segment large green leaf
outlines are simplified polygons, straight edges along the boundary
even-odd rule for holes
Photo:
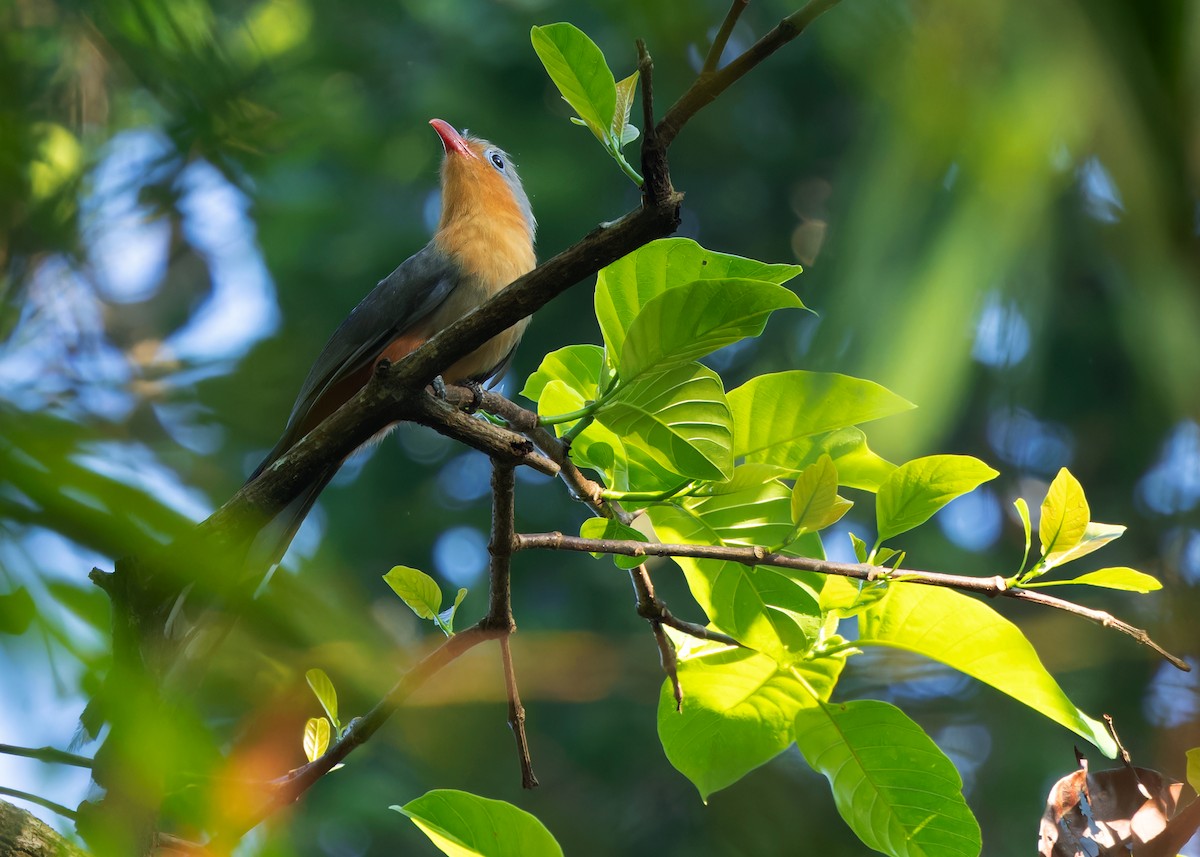
[[[801,708],[794,721],[797,745],[812,768],[828,778],[840,816],[869,848],[895,857],[978,857],[982,847],[980,828],[961,794],[962,781],[954,766],[922,729],[895,706],[874,699]]]
[[[564,99],[601,140],[605,140],[614,122],[617,98],[615,79],[600,48],[583,32],[568,22],[532,27],[531,40],[535,51]]]
[[[1051,484],[1042,505],[1039,532],[1044,560],[1043,567],[1048,569],[1063,562],[1063,557],[1072,554],[1085,535],[1090,518],[1090,510],[1082,487],[1076,478],[1064,467],[1060,470]]]
[[[603,474],[608,486],[623,491],[664,491],[680,483],[680,476],[662,465],[642,449],[642,444],[634,442],[627,445],[622,437],[598,422],[593,422],[574,439],[571,448],[571,458],[577,466],[593,468]],[[539,396],[538,411],[541,416],[570,413],[584,406],[584,398],[564,381],[556,379],[548,382]],[[559,424],[554,427],[560,435],[574,424]]]
[[[695,360],[746,337],[759,336],[771,313],[781,308],[803,308],[803,304],[789,289],[764,281],[725,278],[699,280],[662,292],[646,302],[630,325],[620,352],[618,370],[627,381],[647,371],[660,371]]]
[[[935,455],[909,461],[897,467],[879,488],[876,500],[877,527],[879,540],[884,541],[922,524],[947,503],[999,475],[997,471],[975,458],[961,455]]]
[[[394,805],[389,808],[408,816],[442,852],[453,857],[562,857],[562,849],[544,825],[533,815],[504,801],[494,800],[457,790],[443,789],[431,791],[401,807]]]
[[[520,394],[533,401],[538,402],[545,387],[550,381],[558,380],[579,394],[582,400],[594,400],[597,396],[597,385],[603,362],[603,350],[600,346],[580,344],[567,346],[547,354],[535,372],[530,375]]]
[[[627,446],[635,442],[641,452],[667,470],[686,478],[714,480],[729,478],[733,471],[732,439],[732,419],[719,376],[701,364],[691,363],[657,374],[647,374],[624,386],[595,412],[597,421],[620,437]]]
[[[741,257],[709,251],[690,239],[670,238],[651,242],[601,270],[597,278],[595,301],[596,315],[610,355],[614,358],[620,354],[627,331],[644,306],[653,298],[669,289],[706,279],[745,279],[781,285],[802,272],[798,265],[772,265]]]
[[[879,486],[895,469],[895,465],[882,458],[868,447],[865,433],[857,427],[849,426],[840,429],[797,439],[790,443],[772,449],[770,457],[774,466],[797,472],[813,464],[823,455],[828,455],[836,466],[839,484],[875,493]]]
[[[751,648],[781,663],[792,662],[807,652],[820,629],[821,623],[818,595],[821,580],[816,576],[790,570],[765,566],[749,567],[736,562],[678,557],[676,561],[684,571],[691,592],[714,626]],[[736,538],[754,533],[726,528],[725,512],[738,506],[726,505],[706,516],[700,511],[672,506],[653,506],[647,512],[658,536],[662,541],[700,544],[724,544],[721,532]],[[781,507],[783,514],[787,514],[789,499],[786,488],[779,486],[784,495],[767,501]],[[790,532],[790,522],[779,528]],[[747,502],[740,507],[748,509],[753,503]],[[741,495],[727,495],[738,501]],[[736,520],[735,512],[728,520]]]
[[[912,404],[876,383],[839,374],[795,370],[758,376],[728,394],[735,425],[735,456],[744,456],[750,461],[783,464],[795,464],[792,445],[817,435],[887,416],[912,408]]]
[[[693,657],[681,652],[677,666],[679,680],[686,693],[681,711],[677,711],[670,682],[663,683],[658,710],[658,733],[669,762],[695,785],[704,801],[715,791],[733,784],[755,768],[775,757],[792,743],[795,714],[803,707],[817,703],[789,670],[782,670],[769,658],[744,650],[725,650]],[[824,700],[828,698],[844,664],[844,657],[831,657],[802,663],[795,667]]]
[[[980,600],[946,588],[900,583],[892,585],[885,599],[859,616],[860,645],[880,644],[914,652],[930,657],[996,688],[1097,745],[1109,758],[1115,756],[1116,746],[1106,727],[1076,708],[1042,664],[1035,650],[1021,630]]]

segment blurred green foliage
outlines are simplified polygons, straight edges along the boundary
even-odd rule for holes
[[[294,394],[321,342],[361,296],[429,235],[440,147],[425,125],[433,115],[475,130],[514,153],[539,220],[542,259],[637,203],[636,190],[577,127],[529,45],[530,27],[568,19],[590,34],[621,75],[635,64],[634,37],[644,38],[654,58],[660,111],[691,79],[725,10],[719,3],[416,2],[13,0],[0,10],[0,596],[26,591],[37,609],[25,634],[1,637],[3,698],[22,688],[33,709],[5,702],[3,741],[60,744],[106,666],[106,599],[86,581],[88,569],[176,534],[232,493],[280,431]],[[782,313],[755,344],[716,355],[729,388],[758,373],[800,368],[869,377],[921,406],[872,432],[873,447],[897,462],[933,452],[973,453],[1003,471],[971,514],[946,515],[905,546],[931,569],[993,575],[1014,568],[1024,537],[1010,499],[1036,496],[1065,464],[1087,485],[1094,516],[1131,527],[1106,558],[1156,574],[1167,597],[1087,596],[1195,659],[1200,563],[1200,303],[1196,229],[1200,13],[1184,0],[1035,3],[846,0],[691,122],[672,150],[672,180],[686,195],[682,233],[713,249],[807,268],[795,287],[819,317]],[[541,790],[521,794],[494,651],[478,650],[441,676],[349,765],[305,797],[304,808],[252,834],[250,853],[351,855],[430,847],[387,807],[444,786],[509,800],[537,815],[571,854],[856,852],[861,846],[832,817],[827,788],[794,751],[703,804],[663,756],[654,727],[661,676],[653,643],[611,563],[555,554],[520,556],[515,578],[516,658]],[[468,584],[487,529],[487,463],[422,430],[404,428],[330,487],[292,562],[220,649],[197,710],[159,733],[164,752],[201,768],[234,747],[231,770],[264,774],[302,763],[304,721],[321,713],[303,677],[318,665],[338,684],[343,721],[370,705],[420,653],[422,627],[379,578],[398,563],[452,576],[442,589]],[[1072,766],[1071,736],[988,690],[904,658],[879,658],[843,677],[842,693],[897,700],[957,762],[990,854],[1028,848],[1048,785]],[[1183,749],[1200,743],[1197,685],[1164,681],[1147,651],[1072,618],[1011,609],[1077,705],[1113,714],[1136,762],[1182,779]],[[509,375],[515,391],[550,349],[600,338],[585,284],[537,314]],[[516,522],[521,530],[574,530],[583,516],[553,483],[521,479]],[[742,49],[792,8],[762,0],[735,27],[730,50]],[[655,579],[664,598],[686,616],[686,589],[666,564]],[[458,621],[483,610],[482,589],[473,585]],[[27,600],[10,596],[0,606],[20,619]],[[83,796],[64,783],[53,797],[71,805]],[[844,525],[864,535],[872,524],[850,512]],[[187,819],[186,791],[171,810]]]

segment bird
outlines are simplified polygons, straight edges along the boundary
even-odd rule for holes
[[[251,483],[317,425],[365,386],[380,361],[397,362],[444,328],[535,267],[536,220],[513,161],[505,151],[436,117],[429,122],[443,143],[440,220],[432,239],[376,285],[332,334],[302,384],[281,438],[246,481]],[[505,372],[528,323],[526,317],[441,372],[443,382],[481,385]],[[336,473],[340,462],[322,471],[296,498],[261,530],[252,552],[255,557],[277,565],[320,492]]]

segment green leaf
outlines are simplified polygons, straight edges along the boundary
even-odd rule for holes
[[[1048,569],[1062,562],[1062,558],[1078,545],[1084,536],[1090,517],[1090,510],[1082,487],[1076,478],[1064,467],[1060,470],[1051,484],[1042,505],[1039,533],[1044,561],[1043,568]]]
[[[310,763],[321,757],[327,750],[331,736],[330,721],[323,717],[311,718],[307,720],[303,737],[303,748],[307,759]]]
[[[33,600],[25,587],[18,587],[11,592],[0,596],[0,634],[19,635],[24,633],[29,627],[37,611]]]
[[[636,440],[640,451],[664,469],[686,478],[715,480],[730,478],[733,469],[732,442],[732,421],[719,375],[698,363],[690,363],[659,374],[644,375],[623,387],[596,411],[596,421],[621,437],[626,445]]]
[[[1066,580],[1040,581],[1024,584],[1028,588],[1035,588],[1060,585],[1081,584],[1118,590],[1145,593],[1162,589],[1161,583],[1151,575],[1126,567],[1109,567]]]
[[[1022,498],[1017,498],[1013,504],[1018,514],[1023,526],[1025,541],[1024,553],[1021,566],[1022,572],[1028,559],[1031,543],[1031,521],[1027,502]]]
[[[504,801],[488,799],[458,790],[442,789],[431,791],[401,807],[394,805],[388,808],[408,816],[442,852],[453,857],[562,857],[562,849],[545,826],[533,815]]]
[[[682,711],[677,713],[670,682],[663,683],[658,710],[658,730],[665,754],[672,765],[693,783],[705,802],[713,792],[731,785],[784,750],[792,743],[794,716],[803,707],[817,704],[790,670],[780,670],[774,660],[745,650],[728,649],[691,658],[681,654],[677,666],[679,678],[686,692]],[[795,668],[823,699],[829,696],[844,664],[844,657],[827,657],[799,664]]]
[[[914,406],[876,383],[838,374],[794,370],[758,376],[728,394],[728,398],[734,421],[735,456],[745,456],[747,461],[786,464],[794,460],[792,445],[811,437],[901,412]]]
[[[646,302],[628,328],[617,367],[623,379],[628,381],[645,372],[658,372],[693,361],[744,338],[760,335],[772,312],[785,308],[803,308],[803,303],[788,289],[771,283],[747,279],[704,279],[662,292]]]
[[[791,506],[792,522],[799,532],[815,532],[837,522],[854,504],[837,496],[838,478],[836,469],[829,455],[822,455],[818,461],[798,474],[791,496]]]
[[[1112,759],[1117,747],[1105,726],[1076,708],[1044,667],[1032,645],[1019,628],[979,600],[942,587],[900,583],[890,585],[890,592],[880,603],[859,616],[860,645],[879,644],[923,654],[994,687],[1091,742]]]
[[[828,778],[839,813],[859,838],[871,849],[896,857],[978,857],[982,848],[980,828],[961,794],[962,780],[953,764],[919,726],[893,705],[873,699],[835,705],[829,704],[801,709],[795,719],[796,743],[811,767]]]
[[[738,493],[756,488],[789,475],[789,469],[774,465],[758,464],[743,464],[736,466],[730,479],[717,482],[707,482],[691,494],[696,497],[715,496]]]
[[[887,594],[888,584],[881,581],[869,582],[851,578],[831,575],[824,583],[820,592],[820,608],[823,613],[832,613],[842,618],[857,615],[877,602]]]
[[[887,461],[868,448],[865,432],[855,426],[848,426],[843,428],[799,439],[773,450],[771,456],[775,465],[796,472],[815,463],[822,455],[828,455],[836,465],[839,484],[875,493],[882,482],[895,470],[895,465]]]
[[[662,491],[679,484],[680,476],[658,463],[649,453],[643,451],[640,442],[634,440],[627,444],[621,436],[597,422],[592,422],[583,432],[576,436],[571,448],[571,458],[577,466],[592,468],[604,474],[606,482],[616,490]],[[553,380],[546,385],[541,394],[538,407],[539,415],[568,413],[583,407],[584,399],[561,380]],[[560,435],[568,431],[572,424],[559,424],[554,427]]]
[[[571,345],[549,353],[542,360],[538,368],[528,379],[520,394],[533,401],[539,401],[547,384],[554,380],[562,381],[584,400],[597,398],[597,384],[603,364],[603,348],[593,345]]]
[[[864,541],[852,533],[849,533],[849,537],[852,543],[857,561],[862,564],[867,563],[868,557],[868,550]]]
[[[457,611],[462,601],[468,593],[467,588],[459,588],[453,603],[450,607],[438,614],[437,623],[448,637],[454,633],[454,619]]]
[[[741,643],[782,663],[794,661],[808,651],[820,630],[821,619],[817,592],[821,582],[816,576],[781,568],[762,566],[751,568],[735,562],[678,557],[674,559],[683,570],[691,592],[714,626],[737,639]],[[725,544],[716,527],[721,525],[721,514],[706,516],[694,510],[667,506],[654,506],[646,511],[661,541],[700,544]],[[779,486],[784,491],[783,504],[787,503],[786,488]]]
[[[437,617],[442,601],[442,594],[440,588],[434,579],[423,572],[407,566],[394,566],[383,578],[392,589],[413,611],[419,618],[433,620]]]
[[[882,542],[926,522],[933,514],[955,498],[973,490],[981,484],[995,478],[999,473],[979,460],[969,456],[955,455],[935,455],[913,460],[899,466],[879,488],[876,501],[878,540]]]
[[[326,712],[335,729],[341,729],[338,717],[338,700],[336,691],[333,684],[326,673],[317,667],[306,671],[306,680],[319,702]]]
[[[651,242],[601,270],[597,278],[595,301],[596,314],[611,360],[621,353],[627,330],[648,302],[667,290],[705,279],[746,279],[781,285],[802,272],[798,265],[772,265],[741,257],[709,251],[690,239],[670,238]]]
[[[639,134],[638,129],[629,123],[629,119],[640,73],[636,70],[633,74],[616,83],[616,98],[613,121],[611,131],[613,141],[618,150],[637,138]]]
[[[1100,523],[1096,522],[1089,522],[1086,526],[1082,537],[1078,543],[1070,549],[1056,555],[1052,564],[1054,566],[1060,566],[1093,552],[1120,537],[1126,530],[1126,526]]]
[[[1186,777],[1189,784],[1195,791],[1200,792],[1200,747],[1190,749],[1186,751]]]
[[[608,130],[613,126],[617,99],[615,80],[599,47],[583,32],[569,23],[557,23],[532,27],[531,40],[536,53],[564,99],[602,142],[606,142]]]
[[[584,521],[580,528],[580,536],[584,538],[597,539],[610,539],[633,540],[644,542],[648,542],[647,537],[641,532],[614,519],[595,517]],[[645,562],[645,557],[638,557],[612,554],[611,559],[618,568],[625,569],[635,568]],[[601,552],[591,554],[597,558],[604,556]]]

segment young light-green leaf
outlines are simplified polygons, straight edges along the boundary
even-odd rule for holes
[[[438,624],[447,636],[454,634],[454,621],[458,608],[469,591],[465,588],[459,588],[456,594],[454,601],[450,607],[438,614]]]
[[[628,123],[639,78],[639,71],[634,71],[631,75],[616,83],[616,98],[613,121],[611,131],[613,141],[618,149],[635,140],[640,135],[635,125]]]
[[[338,717],[338,700],[336,691],[332,682],[324,671],[318,668],[313,668],[306,671],[306,680],[319,702],[322,706],[336,729],[340,729],[340,723]]]
[[[796,439],[773,450],[770,456],[774,465],[795,472],[813,464],[823,455],[829,455],[836,466],[839,484],[874,493],[896,467],[875,453],[868,447],[865,433],[857,427],[848,426],[837,430]]]
[[[935,455],[913,460],[899,466],[880,486],[876,500],[877,531],[879,540],[884,541],[922,524],[950,501],[973,490],[981,484],[998,476],[998,472],[977,459],[961,455]]]
[[[795,718],[796,743],[811,767],[828,778],[839,814],[864,843],[873,850],[897,857],[978,857],[982,847],[980,828],[962,796],[962,780],[954,766],[923,730],[895,706],[874,699],[801,708]]]
[[[535,372],[529,376],[520,394],[532,401],[538,402],[546,386],[550,381],[559,380],[585,400],[594,399],[598,396],[597,385],[603,363],[603,348],[593,345],[580,344],[567,346],[547,354]]]
[[[307,759],[310,763],[321,757],[327,750],[331,736],[330,723],[325,717],[307,719],[303,737],[303,748]]]
[[[1039,531],[1045,570],[1063,562],[1062,557],[1072,551],[1082,540],[1090,519],[1090,510],[1082,487],[1076,478],[1065,467],[1060,470],[1051,484],[1042,505]]]
[[[580,528],[580,536],[584,538],[597,539],[609,539],[632,540],[644,542],[649,541],[643,533],[614,519],[594,517],[584,521]],[[618,568],[625,569],[635,568],[645,562],[645,557],[640,557],[617,554],[611,554],[611,559]],[[601,552],[591,554],[597,558],[604,556]]]
[[[408,816],[442,852],[453,857],[562,857],[562,849],[547,828],[533,815],[504,801],[489,799],[458,790],[442,789],[432,791],[402,806],[394,805],[388,808]]]
[[[1200,747],[1186,750],[1186,773],[1187,781],[1194,791],[1200,792]]]
[[[645,372],[660,371],[693,361],[744,338],[760,335],[770,315],[776,310],[786,308],[803,308],[801,301],[788,289],[771,283],[747,279],[724,278],[699,280],[666,291],[648,300],[628,328],[617,366],[624,380],[630,380]]]
[[[1018,497],[1014,502],[1014,506],[1022,523],[1023,527],[1025,542],[1024,551],[1021,568],[1023,571],[1028,558],[1032,542],[1031,540],[1032,532],[1031,522],[1029,510],[1027,502],[1022,498]]]
[[[994,687],[1091,742],[1112,759],[1117,748],[1106,727],[1074,706],[1041,662],[1033,646],[1020,629],[983,602],[959,592],[940,587],[900,583],[890,585],[890,591],[882,601],[859,616],[859,645],[881,644],[925,655]]]
[[[757,376],[728,394],[735,425],[735,456],[745,456],[748,461],[787,464],[792,458],[791,445],[810,437],[909,410],[913,405],[885,388],[872,382],[839,374],[793,370],[785,372]]]
[[[1098,522],[1089,522],[1086,526],[1082,537],[1076,545],[1068,550],[1056,554],[1050,566],[1060,566],[1093,552],[1120,537],[1125,531],[1127,527],[1120,525],[1106,524]]]
[[[667,290],[705,279],[746,279],[781,285],[802,272],[798,265],[769,264],[741,257],[709,251],[690,239],[671,238],[653,241],[602,269],[597,278],[595,297],[596,315],[611,359],[615,360],[621,352],[627,330],[647,302]]]
[[[733,471],[732,439],[732,420],[719,375],[698,363],[689,363],[658,374],[647,374],[625,385],[596,411],[597,421],[622,438],[626,446],[635,441],[643,454],[671,472],[689,479],[721,480],[729,478]]]
[[[1037,582],[1025,584],[1027,588],[1035,588],[1060,585],[1079,584],[1132,592],[1145,593],[1162,589],[1161,583],[1151,575],[1126,567],[1108,567],[1067,580],[1038,580]]]
[[[617,98],[615,79],[600,48],[585,34],[573,25],[565,22],[532,27],[531,38],[534,49],[562,96],[604,144],[614,121]]]
[[[682,655],[676,668],[687,695],[681,712],[677,711],[670,683],[664,681],[658,708],[658,730],[665,754],[672,765],[692,782],[705,802],[713,792],[731,785],[787,748],[792,742],[794,717],[801,707],[816,703],[789,670],[780,670],[772,659],[746,650],[727,650],[690,659]],[[795,667],[823,698],[828,698],[845,662],[841,656],[807,661]]]
[[[441,608],[442,596],[440,588],[434,579],[423,572],[407,566],[395,566],[384,576],[384,580],[391,588],[413,611],[421,619],[434,620]]]
[[[806,468],[797,475],[791,498],[792,523],[799,532],[816,532],[839,520],[854,504],[837,496],[838,476],[836,468],[828,455],[822,455],[817,462]]]

